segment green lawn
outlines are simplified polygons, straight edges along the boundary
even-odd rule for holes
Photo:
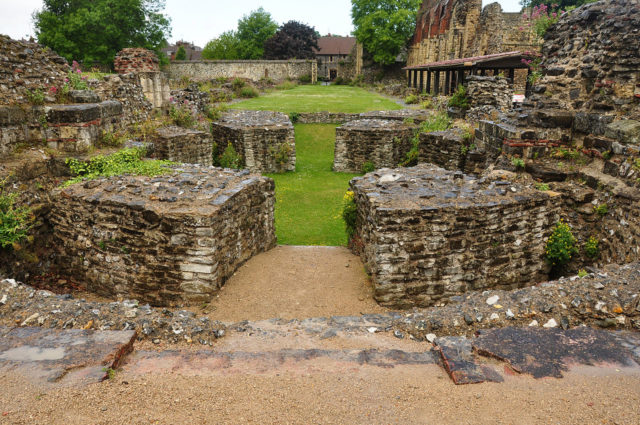
[[[295,173],[269,174],[276,182],[276,208],[275,215],[278,243],[288,245],[320,245],[331,246],[346,245],[347,241],[344,222],[341,217],[342,198],[348,187],[348,182],[357,174],[337,173],[332,171],[336,125],[326,124],[299,124],[295,126],[297,163]]]
[[[377,110],[391,110],[402,109],[400,105],[388,99],[358,87],[342,86],[301,85],[289,90],[281,90],[268,93],[260,97],[243,101],[233,104],[230,108],[257,110],[270,110],[283,112],[288,114],[292,112],[305,113],[325,111],[351,113],[359,113]]]

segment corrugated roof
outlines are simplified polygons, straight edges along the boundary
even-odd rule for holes
[[[419,65],[402,68],[406,70],[433,68],[441,68],[450,67],[463,64],[469,62],[475,65],[482,63],[490,62],[498,59],[513,58],[518,58],[524,55],[519,51],[511,51],[513,52],[508,52],[479,56],[465,58],[461,58],[437,62],[428,63],[423,65]]]
[[[331,36],[329,37],[319,37],[317,42],[319,49],[315,51],[317,55],[336,55],[340,54],[344,55],[348,55],[356,44],[356,37],[337,37]]]

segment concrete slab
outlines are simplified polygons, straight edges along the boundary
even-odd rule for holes
[[[101,331],[74,329],[65,330],[24,327],[18,328],[0,327],[0,371],[10,371],[19,373],[32,382],[40,384],[79,385],[106,380],[108,377],[108,370],[117,368],[125,356],[132,351],[136,335],[136,331]]]

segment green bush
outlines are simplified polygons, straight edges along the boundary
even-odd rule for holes
[[[99,155],[87,161],[80,161],[74,158],[67,158],[66,163],[72,172],[76,177],[62,184],[63,188],[81,181],[126,174],[153,176],[159,175],[171,172],[169,165],[174,164],[170,161],[162,160],[141,160],[145,154],[145,150],[141,148],[127,148],[107,156]]]
[[[285,81],[275,87],[278,90],[290,90],[298,86],[297,85],[295,82],[289,81]]]
[[[372,172],[375,170],[375,166],[373,162],[371,161],[366,161],[362,166],[361,170],[363,174],[370,173],[368,172]]]
[[[514,157],[511,160],[512,165],[517,169],[515,170],[524,170],[525,168],[525,163],[523,159]]]
[[[585,253],[589,258],[594,259],[598,257],[600,253],[599,246],[599,241],[595,236],[591,236],[585,243],[583,248]]]
[[[303,84],[307,84],[311,83],[312,79],[311,75],[310,74],[306,74],[299,77],[298,81]]]
[[[342,210],[341,214],[346,226],[346,232],[349,239],[351,239],[355,233],[356,228],[357,210],[354,198],[354,191],[347,191],[343,197],[343,201]]]
[[[31,90],[27,89],[26,92],[26,96],[29,102],[33,105],[43,105],[45,102],[45,96],[44,92],[40,89]]]
[[[457,89],[455,93],[453,94],[449,100],[448,105],[450,107],[460,108],[465,110],[469,108],[469,100],[466,94],[466,89],[461,83]]]
[[[556,225],[552,233],[547,242],[545,252],[545,257],[548,263],[555,267],[560,267],[568,263],[571,259],[578,251],[576,247],[576,240],[572,233],[570,226],[561,219]]]
[[[104,131],[103,129],[101,136],[99,144],[100,147],[122,147],[128,138],[127,134],[123,132],[118,132]]]
[[[419,97],[416,95],[409,95],[404,99],[404,103],[409,104],[417,104],[419,101]]]
[[[16,200],[18,196],[16,193],[8,193],[5,189],[5,181],[0,181],[0,248],[6,249],[14,246],[26,238],[34,220],[31,210],[27,207],[16,206]]]
[[[439,112],[439,113],[432,115],[422,123],[414,136],[412,140],[412,148],[407,154],[405,160],[398,165],[403,166],[412,166],[417,164],[418,158],[418,154],[419,134],[422,133],[437,131],[443,131],[449,129],[453,123],[446,112]]]
[[[289,118],[291,122],[295,124],[296,123],[298,122],[300,115],[298,112],[290,112],[289,114]]]
[[[242,160],[241,156],[236,152],[231,142],[228,142],[227,146],[222,154],[219,158],[219,165],[224,168],[238,169],[241,168]]]
[[[192,110],[187,106],[176,105],[172,105],[169,112],[169,115],[174,124],[181,127],[189,128],[195,126],[196,120]]]
[[[608,205],[605,203],[604,203],[596,206],[594,206],[594,212],[598,214],[600,217],[604,217],[608,212]]]
[[[548,191],[550,190],[550,186],[546,183],[536,183],[535,186],[536,189],[540,191]]]
[[[245,81],[239,78],[237,78],[233,80],[232,85],[233,90],[237,90],[235,91],[242,89],[246,85]]]
[[[259,94],[258,90],[251,86],[246,86],[242,88],[241,88],[239,92],[238,93],[240,97],[245,98],[254,98],[259,96]]]

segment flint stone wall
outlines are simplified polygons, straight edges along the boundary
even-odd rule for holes
[[[579,7],[561,17],[558,22],[547,30],[542,51],[544,59],[542,64],[545,75],[538,83],[542,94],[541,102],[546,103],[550,101],[556,102],[565,108],[586,111],[614,112],[619,115],[626,115],[634,119],[640,119],[640,51],[637,44],[640,39],[640,9],[637,0],[605,0]]]
[[[147,98],[143,90],[139,77],[135,74],[107,74],[100,80],[93,79],[88,81],[90,87],[103,101],[110,100],[117,100],[122,104],[123,110],[123,114],[122,119],[125,124],[131,124],[139,121],[143,121],[149,118],[154,106]]]
[[[200,131],[173,126],[160,128],[156,131],[153,138],[154,152],[154,157],[182,163],[205,165],[212,165],[213,154],[212,149],[212,140],[210,134]]]
[[[306,124],[321,123],[332,123],[343,124],[352,121],[364,119],[383,119],[385,120],[412,121],[418,125],[428,119],[431,115],[430,111],[407,109],[402,110],[380,111],[371,111],[358,114],[354,113],[332,113],[328,112],[304,113],[298,114],[297,122]]]
[[[218,148],[218,153],[222,153],[230,141],[234,148],[241,157],[246,168],[253,172],[272,172],[295,171],[296,157],[294,128],[289,119],[285,114],[269,111],[233,111],[224,114],[220,120],[212,123],[211,128],[213,139]],[[283,160],[282,162],[278,162],[278,157]]]
[[[417,129],[416,125],[394,120],[362,119],[347,123],[336,129],[336,137],[333,170],[339,172],[348,172],[359,173],[365,163],[372,162],[375,168],[390,167],[395,166],[405,159],[405,155],[412,147],[412,139]]]
[[[384,169],[353,179],[350,184],[357,207],[356,237],[350,243],[361,256],[372,277],[375,299],[384,306],[402,308],[430,306],[469,291],[498,288],[509,289],[533,284],[545,280],[547,268],[543,257],[546,240],[558,218],[560,204],[554,200],[554,193],[526,189],[508,182],[492,182],[467,176],[460,172],[450,172],[426,163],[412,168]]]
[[[274,81],[281,82],[290,79],[296,80],[309,75],[313,84],[317,81],[317,60],[250,60],[242,61],[220,60],[202,60],[200,61],[182,61],[172,62],[167,69],[170,78],[176,80],[187,78],[193,81],[204,81],[219,78],[243,78],[256,82],[264,78],[269,78]]]
[[[422,133],[419,136],[418,153],[418,163],[430,163],[451,171],[461,170],[464,168],[465,156],[463,149],[466,145],[464,138],[464,132],[460,129],[449,129],[451,130]]]
[[[61,271],[87,283],[88,290],[104,296],[137,299],[143,303],[162,306],[208,302],[238,267],[253,256],[275,247],[274,216],[274,184],[271,179],[257,175],[210,167],[186,166],[177,168],[174,173],[158,177],[122,176],[76,184],[57,192],[51,215]]]
[[[475,76],[471,75],[466,78],[466,87],[471,109],[486,106],[490,106],[504,112],[512,108],[513,90],[506,78],[485,76]]]
[[[155,53],[149,50],[142,48],[125,48],[116,54],[114,61],[114,68],[117,73],[122,74],[148,72],[160,72],[159,61]]]

